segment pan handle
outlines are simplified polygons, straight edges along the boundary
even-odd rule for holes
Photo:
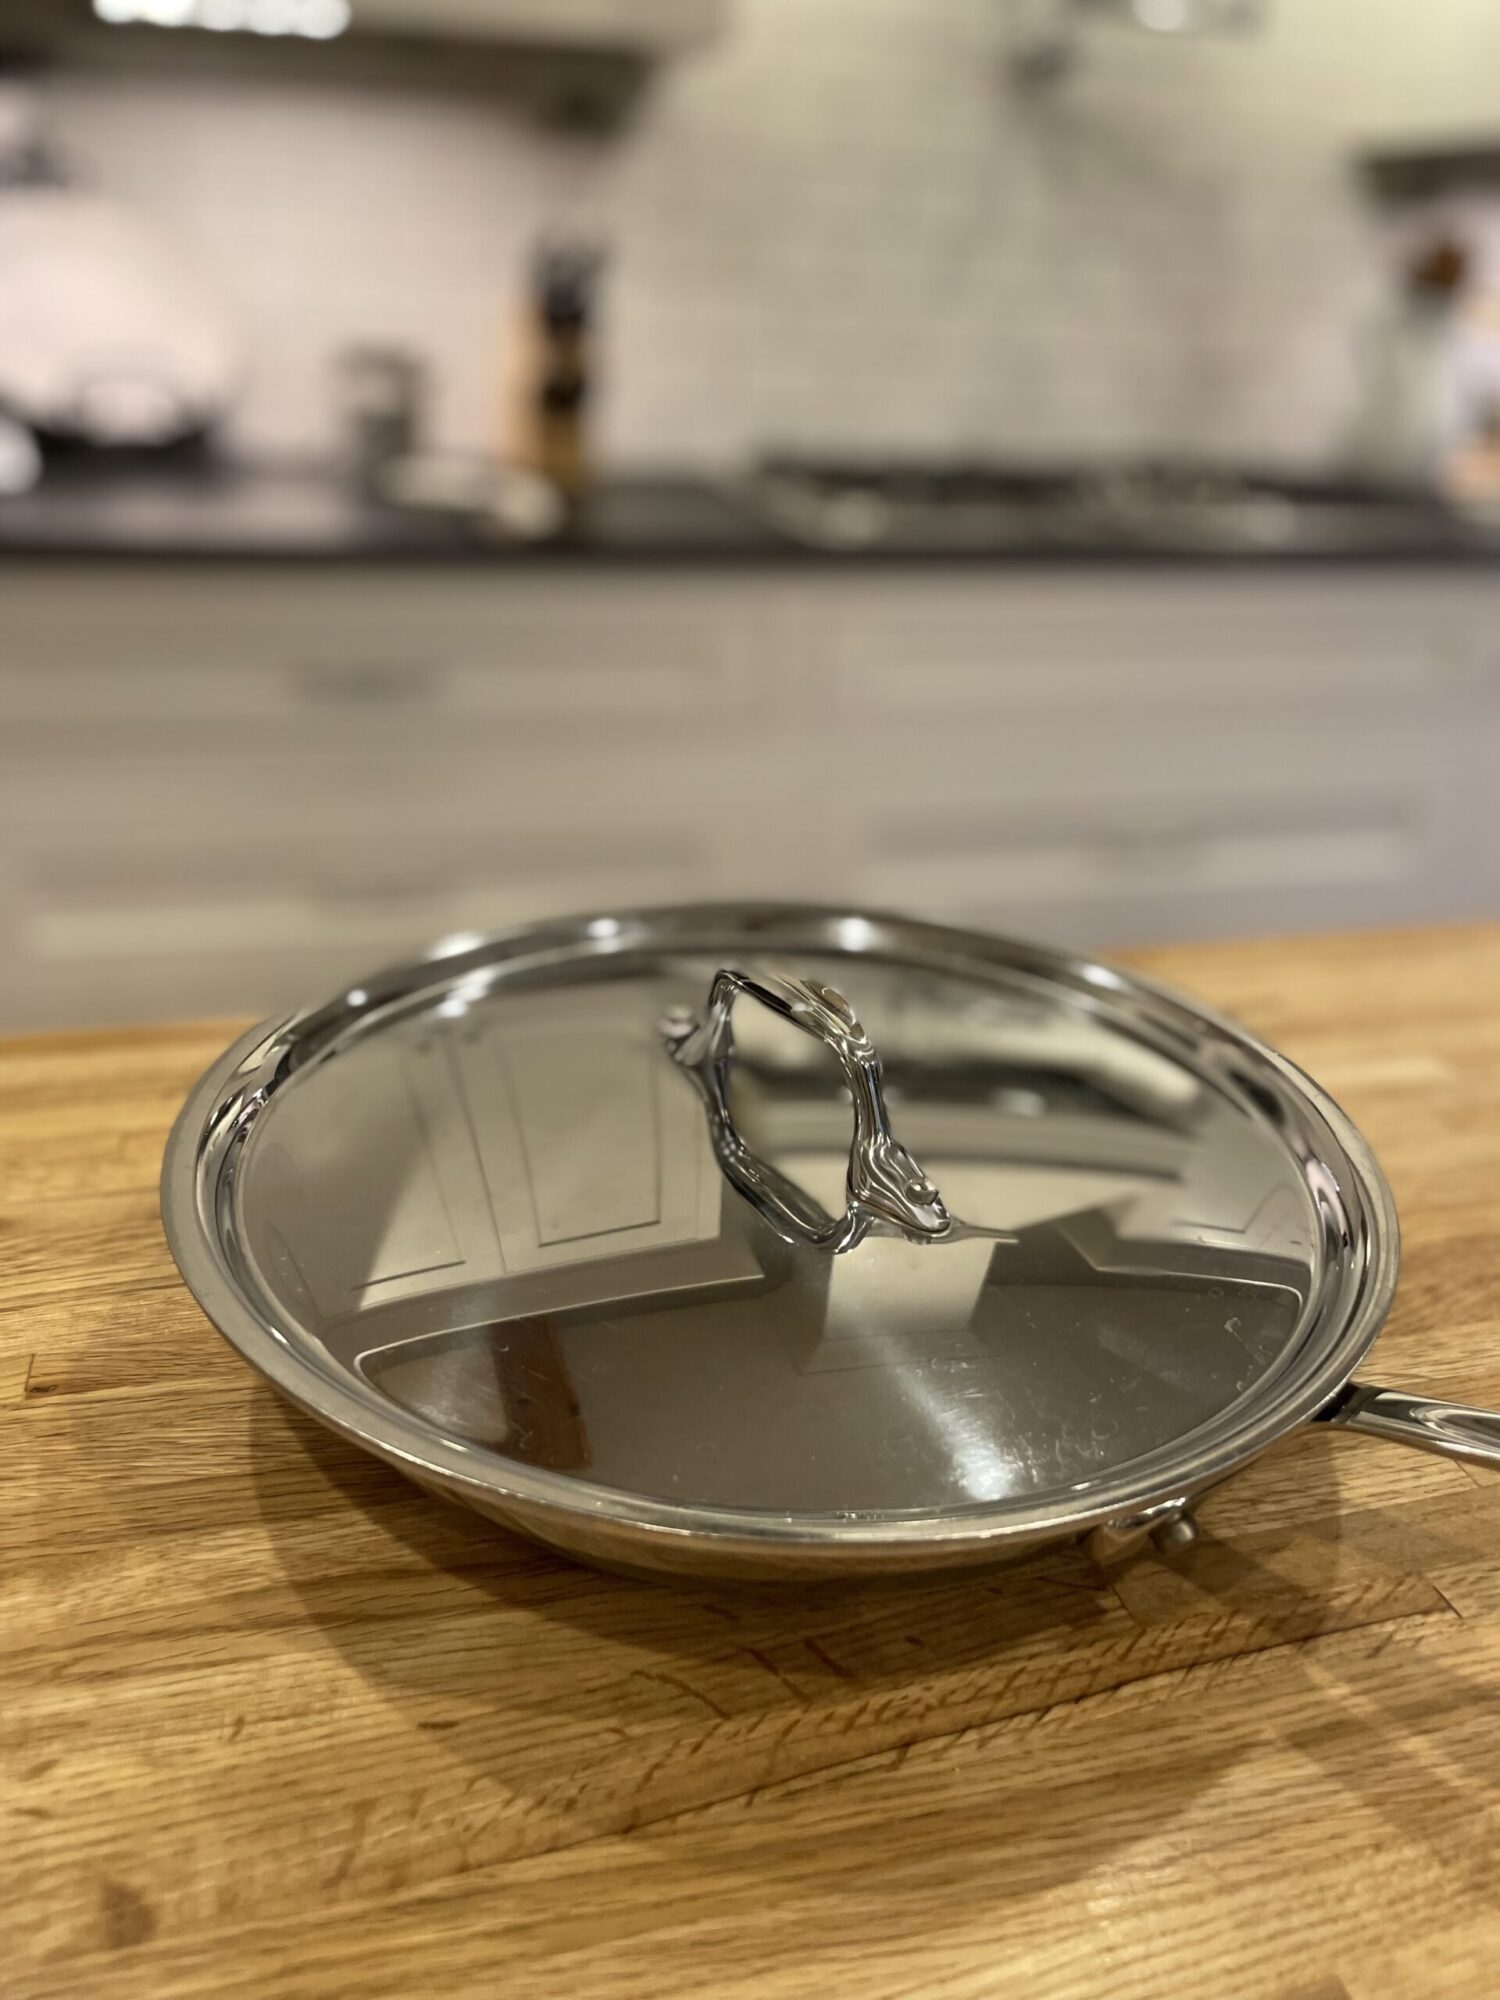
[[[1397,1390],[1356,1382],[1348,1384],[1318,1415],[1318,1420],[1448,1457],[1500,1469],[1500,1413],[1409,1394]]]

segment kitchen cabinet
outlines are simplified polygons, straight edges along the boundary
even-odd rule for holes
[[[1468,856],[1467,789],[1454,781],[1461,750],[1468,593],[1453,583],[1313,577],[1152,577],[1049,579],[1006,591],[986,582],[955,589],[897,587],[884,606],[863,594],[837,623],[841,714],[858,701],[861,735],[857,782],[845,766],[839,815],[855,893],[939,905],[951,917],[1085,943],[1376,921],[1449,911],[1481,892]]]
[[[6,575],[0,685],[0,1022],[33,1027],[291,1005],[433,936],[591,907],[691,897],[786,895],[892,905],[1088,945],[1467,914],[1500,908],[1500,868],[1487,805],[1500,752],[1500,651],[1489,638],[1497,587],[1470,570],[964,569],[774,565],[724,569],[107,564],[56,561]]]

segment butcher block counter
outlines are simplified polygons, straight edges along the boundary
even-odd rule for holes
[[[1379,2000],[1493,1993],[1500,1969],[1500,1479],[1393,1446],[1305,1431],[1207,1502],[1198,1546],[1104,1573],[1078,1549],[935,1582],[769,1590],[649,1585],[586,1572],[431,1499],[281,1404],[217,1338],[175,1275],[157,1217],[155,1175],[170,1121],[190,1083],[241,1024],[224,1021],[0,1045],[0,1423],[3,1427],[0,1906],[6,2000],[349,2000],[881,1996]],[[1500,1406],[1500,928],[1195,947],[1136,956],[1136,964],[1233,1012],[1324,1081],[1364,1127],[1393,1181],[1406,1239],[1400,1298],[1366,1374],[1460,1400]]]

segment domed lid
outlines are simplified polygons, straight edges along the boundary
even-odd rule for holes
[[[824,1543],[953,1542],[1079,1526],[1215,1479],[1331,1394],[1375,1332],[1394,1278],[1390,1200],[1357,1134],[1305,1077],[1232,1027],[1118,972],[1017,944],[890,918],[794,908],[736,906],[602,917],[448,946],[245,1040],[212,1070],[185,1111],[167,1161],[163,1202],[178,1261],[210,1314],[254,1363],[315,1412],[419,1474],[652,1531]]]

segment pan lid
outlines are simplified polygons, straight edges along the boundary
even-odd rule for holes
[[[183,1111],[164,1168],[163,1210],[177,1261],[208,1313],[251,1361],[313,1412],[424,1478],[643,1530],[762,1541],[945,1544],[1076,1528],[1208,1484],[1325,1402],[1375,1335],[1395,1282],[1395,1215],[1369,1152],[1334,1104],[1292,1066],[1231,1025],[1121,972],[1026,945],[893,917],[786,906],[725,906],[599,916],[482,939],[462,938],[245,1038],[208,1073]]]

